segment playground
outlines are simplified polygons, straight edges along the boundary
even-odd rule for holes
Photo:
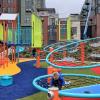
[[[20,28],[20,18],[19,14],[6,14],[4,13],[0,15],[0,100],[54,100],[100,100],[100,37],[90,38],[88,39],[86,35],[86,31],[88,27],[87,25],[86,26],[84,32],[84,40],[72,40],[70,39],[70,35],[69,36],[68,40],[65,41],[67,42],[60,42],[43,47],[42,42],[43,42],[42,33],[42,21],[39,17],[34,14],[33,13],[31,17],[32,21],[32,29],[26,29],[29,33],[30,30],[31,32],[31,36],[28,36],[28,34],[21,34],[21,32],[25,30]],[[58,90],[58,88],[52,87],[50,87],[50,83],[53,71],[54,72],[60,72],[65,81],[65,84],[62,90]],[[89,16],[88,15],[86,24],[87,24],[88,21]],[[70,28],[67,33],[70,34],[70,32]],[[10,26],[9,24],[10,21]]]

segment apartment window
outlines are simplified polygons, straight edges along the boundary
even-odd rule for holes
[[[100,4],[100,0],[97,0],[97,4]]]
[[[13,2],[13,0],[8,0],[8,4],[14,3]]]
[[[50,19],[52,20],[52,24],[55,24],[55,18]]]
[[[27,17],[25,19],[25,23],[28,24],[29,24],[31,20],[29,19],[31,18]]]
[[[32,1],[30,0],[25,0],[25,11],[27,12],[31,12],[32,10]]]
[[[14,9],[12,8],[8,8],[8,13],[13,13],[14,11]]]
[[[37,0],[37,8],[41,8],[41,0]]]
[[[72,27],[72,32],[73,36],[75,34],[77,34],[77,27]]]
[[[100,13],[100,7],[98,7],[97,10],[98,13]]]

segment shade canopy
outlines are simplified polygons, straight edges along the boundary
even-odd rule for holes
[[[0,20],[9,21],[7,20],[12,21],[16,20],[16,17],[17,19],[18,14],[14,14],[2,13],[0,17]]]

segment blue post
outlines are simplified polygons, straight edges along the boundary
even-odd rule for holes
[[[19,39],[20,35],[20,29],[21,31],[20,26],[20,17],[18,13],[18,17],[17,26],[17,44],[19,45],[20,43],[20,37]],[[17,63],[19,63],[19,46],[18,47],[18,56]]]

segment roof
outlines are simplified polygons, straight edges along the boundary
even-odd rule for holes
[[[55,8],[37,8],[37,10],[38,12],[43,11],[47,11],[52,13],[56,13]]]
[[[16,19],[18,15],[19,14],[14,14],[2,13],[0,17],[0,21],[1,20],[7,21],[6,20],[8,21],[9,20],[16,20]]]

